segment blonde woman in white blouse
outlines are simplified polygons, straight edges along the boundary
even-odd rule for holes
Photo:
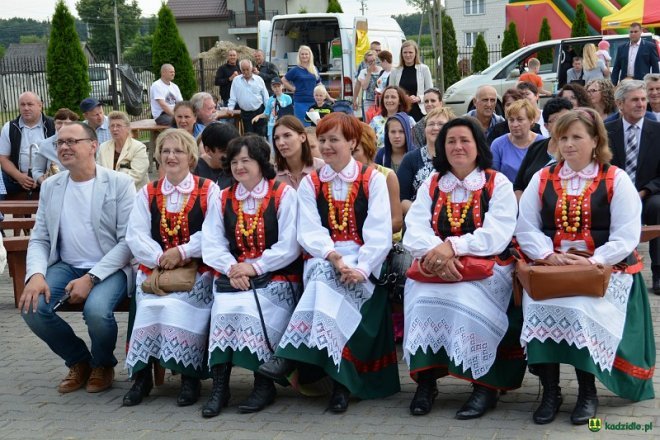
[[[578,385],[578,398],[570,418],[573,425],[585,424],[596,415],[598,404],[595,382],[595,376],[612,392],[622,397],[636,401],[654,398],[652,378],[655,362],[655,348],[647,295],[641,273],[642,266],[635,250],[640,238],[642,204],[636,189],[626,171],[608,164],[612,154],[608,146],[607,133],[598,112],[589,108],[579,108],[561,116],[553,126],[553,139],[558,143],[558,163],[545,168],[535,174],[520,200],[520,213],[516,233],[521,250],[531,259],[544,259],[554,265],[586,265],[596,264],[617,265],[611,276],[607,290],[603,297],[575,296],[534,301],[526,292],[522,299],[524,322],[520,339],[527,352],[528,362],[543,384],[543,399],[533,415],[534,423],[543,424],[553,421],[562,403],[562,396],[559,384],[559,363],[566,363],[575,367]],[[586,251],[593,255],[589,258],[566,253],[571,248]]]

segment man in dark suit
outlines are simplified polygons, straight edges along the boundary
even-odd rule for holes
[[[265,61],[265,53],[261,50],[257,50],[254,54],[255,60],[254,69],[254,73],[258,75],[263,79],[269,94],[270,95],[274,94],[271,87],[271,82],[275,77],[279,77],[279,72],[277,68],[273,63]]]
[[[628,78],[633,78],[641,81],[648,72],[659,73],[659,60],[658,51],[656,45],[653,41],[645,41],[641,39],[642,28],[639,23],[632,23],[629,31],[630,41],[619,48],[617,52],[612,71],[611,78],[613,84],[617,85],[619,81]]]
[[[660,137],[660,123],[644,118],[647,104],[647,96],[645,82],[636,80],[630,80],[621,83],[615,93],[615,100],[622,118],[609,122],[605,125],[608,132],[609,142],[613,155],[612,164],[624,170],[628,173],[636,187],[643,203],[642,222],[648,225],[655,225],[660,224],[660,150],[656,146],[657,141]],[[660,239],[655,239],[650,242],[649,251],[651,258],[654,294],[660,295]]]

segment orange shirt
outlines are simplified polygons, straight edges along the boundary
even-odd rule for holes
[[[533,84],[539,89],[543,89],[543,82],[542,78],[538,75],[532,72],[524,72],[519,78],[519,82],[529,82]]]

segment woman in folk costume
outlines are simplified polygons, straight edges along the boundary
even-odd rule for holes
[[[299,212],[298,239],[308,257],[305,264],[304,279],[305,289],[276,352],[277,359],[261,366],[260,371],[272,377],[282,377],[291,371],[291,361],[314,364],[334,381],[329,410],[333,412],[345,412],[350,395],[365,399],[383,397],[398,392],[400,387],[387,293],[372,284],[373,275],[380,275],[381,267],[391,247],[392,229],[388,191],[384,175],[354,160],[350,154],[360,140],[362,127],[356,118],[336,111],[318,122],[317,135],[325,166],[305,177],[298,189]]]
[[[580,108],[562,115],[555,123],[552,136],[558,143],[558,163],[542,169],[534,175],[520,201],[520,215],[515,235],[522,250],[530,259],[545,259],[552,265],[587,265],[596,264],[615,265],[605,295],[601,297],[576,296],[535,301],[525,293],[522,301],[524,318],[521,341],[526,348],[528,362],[539,376],[544,389],[541,403],[532,416],[535,423],[544,424],[553,421],[562,401],[559,379],[559,362],[575,366],[578,385],[578,398],[571,416],[572,424],[585,424],[596,415],[598,403],[595,384],[595,376],[612,392],[622,397],[636,401],[654,398],[652,383],[656,352],[647,293],[641,273],[642,265],[635,251],[640,239],[642,206],[640,197],[626,171],[610,165],[611,153],[606,130],[597,111],[586,108]],[[592,254],[590,258],[564,253],[572,247]]]
[[[264,362],[269,360],[289,321],[302,274],[302,259],[301,250],[296,238],[297,202],[296,191],[284,183],[276,181],[274,166],[269,162],[270,148],[264,138],[257,136],[246,136],[232,140],[227,148],[226,166],[237,183],[221,192],[220,197],[211,203],[209,214],[203,226],[203,260],[217,272],[214,288],[214,296],[209,341],[209,358],[213,379],[212,393],[202,412],[204,417],[215,417],[230,399],[229,382],[232,366],[239,366],[254,371],[254,390],[238,407],[241,412],[256,412],[273,402],[276,394],[273,380],[257,373],[257,368]]]
[[[402,242],[415,259],[406,283],[404,300],[405,326],[403,345],[404,357],[418,386],[410,407],[412,415],[423,415],[429,413],[437,393],[436,379],[449,374],[473,382],[473,392],[456,414],[457,419],[470,419],[480,417],[497,403],[499,390],[518,388],[522,382],[525,366],[519,341],[521,315],[512,302],[512,264],[507,252],[516,224],[517,206],[511,183],[503,174],[490,169],[492,158],[482,130],[472,118],[459,118],[446,122],[436,141],[435,172],[421,185],[405,219],[407,228]],[[474,272],[474,262],[487,263],[492,266],[489,271]],[[421,270],[416,277],[411,273],[415,267]]]
[[[190,171],[198,161],[198,148],[193,137],[182,129],[168,129],[157,137],[155,155],[166,177],[146,185],[138,192],[127,229],[127,242],[139,265],[136,281],[136,312],[128,349],[126,364],[135,382],[122,401],[124,406],[138,405],[151,390],[153,385],[149,364],[155,362],[181,374],[181,390],[176,402],[180,406],[192,405],[198,400],[201,386],[200,379],[207,375],[206,352],[212,297],[211,287],[212,273],[207,266],[200,264],[193,288],[189,291],[174,292],[161,296],[143,291],[143,283],[156,267],[167,270],[186,265],[193,259],[201,263],[202,249],[202,225],[210,202],[218,197],[219,190],[212,181],[195,176]]]

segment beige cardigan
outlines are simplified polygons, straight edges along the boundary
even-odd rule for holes
[[[433,85],[431,73],[429,67],[424,64],[416,64],[415,67],[416,71],[417,87],[416,96],[420,97],[420,102],[417,104],[423,114],[426,115],[425,107],[423,102],[424,98],[424,91],[434,86]],[[388,81],[388,85],[394,85],[398,86],[402,75],[402,67],[392,69]]]
[[[149,180],[148,174],[149,162],[146,146],[142,143],[130,137],[125,142],[114,170],[128,174],[134,180],[136,189],[141,189]],[[115,146],[114,140],[112,139],[101,144],[97,161],[100,166],[110,169],[113,169]]]

